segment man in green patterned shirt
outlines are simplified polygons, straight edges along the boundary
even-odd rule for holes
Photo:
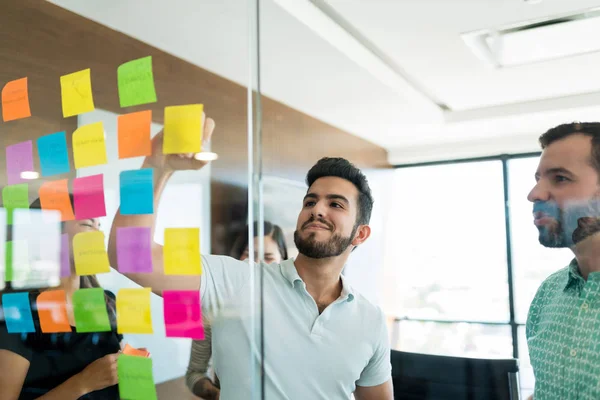
[[[554,273],[543,282],[530,307],[526,329],[530,357],[536,381],[534,395],[535,400],[600,400],[600,233],[600,143],[600,123],[573,123],[558,126],[549,130],[539,138],[543,151],[535,177],[537,182],[527,198],[534,203],[534,224],[538,227],[540,243],[547,247],[570,248],[576,256],[569,266]]]

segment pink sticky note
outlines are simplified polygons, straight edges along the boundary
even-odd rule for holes
[[[151,227],[121,227],[117,229],[117,252],[118,268],[121,273],[151,273],[153,269],[151,249]]]
[[[60,254],[61,266],[60,277],[67,277],[71,275],[70,258],[70,253],[69,238],[68,234],[61,234],[61,250]]]
[[[204,328],[202,322],[202,314],[200,300],[200,291],[163,291],[164,307],[164,318],[167,337],[177,337],[190,338],[200,340],[204,340]]]
[[[17,184],[28,181],[21,179],[21,173],[27,171],[34,171],[33,163],[32,140],[12,145],[6,147],[6,160],[8,180],[9,185]]]
[[[75,219],[80,220],[92,218],[96,218],[106,216],[103,182],[103,175],[101,174],[89,176],[90,177],[75,178],[73,182],[74,209],[75,213]]]

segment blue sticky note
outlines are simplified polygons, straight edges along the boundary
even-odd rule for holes
[[[38,154],[39,154],[41,169],[41,173],[43,177],[59,174],[68,173],[70,170],[66,138],[66,133],[63,131],[40,137],[37,140]]]
[[[35,332],[35,330],[30,303],[29,298],[29,293],[25,292],[18,293],[10,293],[2,295],[2,300],[3,310],[8,332],[11,333],[26,333]]]
[[[145,169],[125,171],[121,172],[120,177],[120,192],[121,206],[120,211],[122,215],[145,214],[151,214],[154,212],[153,205],[153,168]]]

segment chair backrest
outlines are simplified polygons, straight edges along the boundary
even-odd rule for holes
[[[391,359],[395,399],[412,400],[518,400],[520,397],[518,381],[518,359],[498,359],[494,360],[451,357],[402,352],[392,350]]]

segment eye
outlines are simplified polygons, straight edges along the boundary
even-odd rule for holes
[[[342,208],[342,205],[340,203],[336,202],[332,202],[331,205],[333,207],[338,208]]]
[[[561,183],[570,181],[572,180],[562,175],[557,175],[554,177],[554,181],[557,183]]]
[[[307,201],[304,206],[307,207],[309,207],[314,206],[315,202],[313,201]]]

